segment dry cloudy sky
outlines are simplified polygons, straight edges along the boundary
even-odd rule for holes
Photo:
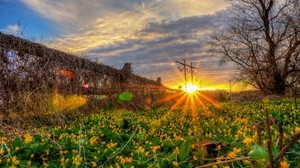
[[[229,66],[219,66],[219,57],[208,53],[205,50],[211,33],[220,29],[225,25],[229,14],[228,3],[224,0],[0,0],[0,31],[5,33],[19,35],[21,31],[24,37],[30,40],[43,43],[50,47],[87,56],[89,59],[118,68],[121,68],[125,62],[130,62],[133,66],[134,73],[155,80],[160,76],[165,85],[175,88],[183,84],[183,73],[179,71],[178,66],[175,62],[176,60],[181,61],[183,57],[188,63],[192,62],[195,67],[199,68],[195,76],[195,81],[201,84],[205,88],[228,88],[228,82],[235,70]]]

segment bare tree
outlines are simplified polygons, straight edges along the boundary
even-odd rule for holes
[[[284,94],[287,87],[289,87],[299,80],[300,74],[300,4],[299,0],[228,0],[232,5],[232,15],[227,27],[223,30],[214,34],[212,42],[212,51],[223,56],[223,61],[233,61],[237,66],[240,72],[239,77],[242,80],[246,80],[255,87],[261,90],[266,94]]]

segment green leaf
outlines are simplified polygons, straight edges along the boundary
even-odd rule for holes
[[[278,155],[280,151],[279,152],[279,148],[274,145],[272,145],[272,152],[273,156],[277,156]]]
[[[122,92],[124,93],[120,93],[118,96],[118,99],[121,101],[131,101],[133,98],[134,97],[132,93],[128,92]]]
[[[179,159],[181,161],[183,161],[189,158],[190,156],[191,149],[192,143],[191,138],[187,138],[187,140],[182,144],[180,148]]]
[[[105,105],[103,109],[105,112],[112,110],[113,106],[113,104],[111,103],[109,103]]]
[[[37,154],[45,152],[45,149],[46,151],[49,147],[51,145],[47,143],[47,144],[38,143],[34,143],[30,145],[29,148],[32,154],[33,153],[37,153]]]
[[[252,149],[248,154],[249,157],[255,160],[267,160],[269,155],[268,154],[268,153],[262,146],[258,145],[254,145],[252,148]]]
[[[17,136],[12,143],[13,148],[20,147],[22,147],[23,143],[21,137]]]

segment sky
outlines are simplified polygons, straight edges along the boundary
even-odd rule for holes
[[[224,0],[0,0],[0,31],[4,33],[11,34],[25,38],[32,41],[41,43],[51,48],[57,49],[85,57],[93,61],[111,66],[120,69],[127,62],[132,63],[133,72],[138,75],[155,80],[160,76],[164,85],[174,88],[184,84],[184,73],[179,69],[183,67],[174,61],[182,62],[184,58],[187,64],[192,63],[194,67],[199,68],[195,72],[193,81],[204,89],[229,89],[229,80],[231,80],[235,71],[234,66],[230,64],[220,66],[220,56],[213,55],[206,51],[211,34],[224,28],[229,17],[230,9],[229,4]],[[189,83],[191,78],[189,72],[187,78]]]

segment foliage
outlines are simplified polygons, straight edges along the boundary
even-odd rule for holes
[[[269,156],[268,157],[268,153],[262,146],[256,145],[254,145],[248,155],[249,157],[250,155],[251,159],[258,161],[267,161]]]
[[[171,111],[167,108],[162,107],[144,111],[112,110],[98,112],[81,118],[65,126],[44,127],[27,130],[23,135],[17,134],[13,137],[4,133],[0,135],[0,167],[15,167],[19,166],[44,167],[95,167],[99,166],[108,167],[195,167],[210,162],[201,149],[200,142],[205,141],[218,141],[223,143],[225,148],[220,150],[219,146],[216,150],[218,160],[229,158],[244,157],[249,156],[256,160],[257,164],[265,165],[265,161],[267,157],[266,148],[266,135],[262,134],[263,143],[261,146],[255,145],[257,135],[253,125],[259,121],[264,121],[263,113],[260,108],[261,102],[246,102],[238,104],[224,103],[222,108],[208,107],[211,112],[209,115],[202,113],[198,113],[199,118],[195,119],[190,113],[179,108]],[[269,110],[270,114],[278,121],[284,123],[284,130],[286,139],[284,143],[287,143],[289,137],[300,130],[299,113],[299,109],[293,108],[293,101],[287,100],[277,100],[264,103],[264,108]],[[299,163],[299,145],[295,144],[292,148],[285,156],[286,162],[292,167],[297,167]],[[223,165],[223,166],[242,167],[249,167],[249,163],[241,161]],[[279,136],[278,128],[274,126],[271,130],[275,138]],[[278,144],[274,143],[274,149],[278,148]],[[277,143],[277,138],[273,141]],[[201,112],[200,106],[198,111]]]

